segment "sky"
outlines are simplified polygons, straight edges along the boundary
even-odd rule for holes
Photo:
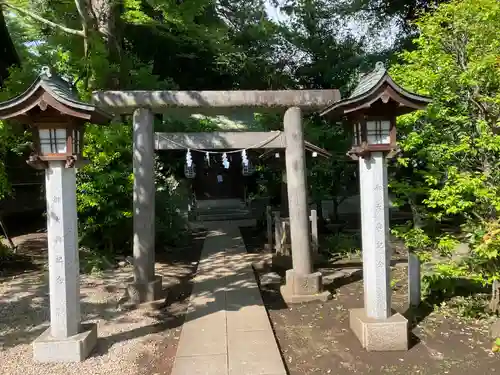
[[[373,46],[389,47],[395,42],[397,34],[399,30],[396,26],[396,20],[393,20],[386,28],[380,31],[379,35],[372,35],[370,39],[373,41]],[[266,0],[265,5],[266,10],[269,17],[276,22],[286,22],[289,17],[278,10],[274,5],[272,5],[270,0]],[[366,35],[368,31],[366,25],[363,25],[360,21],[351,20],[347,26],[353,35],[359,37]]]
[[[269,0],[265,1],[265,7],[268,15],[271,19],[277,22],[280,21],[285,21],[287,17],[282,13],[275,7],[273,6]]]

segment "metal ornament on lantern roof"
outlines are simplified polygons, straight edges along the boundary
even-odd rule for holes
[[[27,163],[38,169],[46,169],[48,161],[65,161],[68,169],[83,161],[84,132],[86,123],[105,125],[110,123],[112,116],[93,105],[80,101],[75,89],[69,82],[63,79],[48,67],[43,67],[38,77],[26,91],[17,97],[0,104],[0,120],[13,120],[29,126],[33,129],[33,150]]]

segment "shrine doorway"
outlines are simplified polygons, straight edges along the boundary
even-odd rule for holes
[[[193,154],[193,160],[196,166],[196,175],[193,181],[193,190],[197,200],[237,199],[242,200],[245,198],[245,178],[241,172],[241,155],[238,153],[232,153],[228,152],[229,165],[227,169],[222,165],[221,153],[210,155],[210,162],[207,161],[205,155],[198,153]]]

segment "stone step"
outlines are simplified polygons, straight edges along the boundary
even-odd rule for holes
[[[197,209],[201,210],[208,209],[218,209],[222,208],[233,209],[238,209],[245,208],[245,202],[240,199],[216,199],[214,200],[198,200],[196,203]]]
[[[228,211],[215,213],[215,212],[208,213],[206,212],[198,212],[197,217],[199,221],[216,221],[231,220],[248,219],[252,217],[251,213],[246,210],[240,210],[242,211],[226,212]]]
[[[250,210],[243,208],[234,208],[230,209],[226,208],[215,208],[213,209],[197,209],[196,211],[200,214],[222,214],[226,213],[229,214],[235,214],[246,213],[250,212]]]
[[[200,220],[208,221],[212,220],[216,221],[223,220],[231,220],[248,219],[253,217],[249,214],[233,215],[225,215],[222,214],[218,215],[197,215],[197,219]]]

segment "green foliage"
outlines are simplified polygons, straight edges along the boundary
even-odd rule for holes
[[[84,152],[91,162],[78,172],[78,207],[81,243],[95,253],[95,249],[99,249],[99,254],[112,255],[129,253],[132,246],[132,207],[133,185],[132,162],[132,124],[116,124],[105,128],[89,127],[86,132],[86,147]],[[172,175],[172,169],[165,168],[165,164],[157,158],[156,167],[156,221],[157,243],[163,245],[175,245],[184,240],[185,224],[178,211],[179,207],[187,204],[187,188],[182,188],[177,180]]]
[[[432,246],[433,242],[427,233],[421,228],[414,228],[412,223],[408,223],[405,225],[396,227],[391,230],[391,233],[404,241],[406,246],[410,249],[417,249],[421,251],[428,249]]]
[[[86,145],[83,153],[91,162],[78,171],[78,208],[81,244],[90,248],[97,248],[106,253],[111,254],[124,251],[131,248],[132,216],[132,206],[131,202],[133,182],[131,163],[132,159],[131,148],[132,131],[129,124],[120,124],[102,128],[92,126],[88,127],[85,134]]]
[[[345,198],[354,194],[357,192],[358,185],[356,177],[357,165],[354,163],[349,163],[345,155],[345,151],[350,147],[350,138],[344,128],[341,124],[329,124],[314,118],[306,125],[306,135],[308,140],[321,147],[331,150],[333,156],[327,159],[319,158],[311,160],[308,170],[308,177],[309,189],[314,200],[329,199],[333,199],[335,207],[334,214],[337,217],[337,211],[338,206]]]
[[[427,110],[400,117],[399,123],[400,144],[404,152],[403,158],[398,161],[400,168],[396,174],[397,180],[390,185],[403,204],[410,204],[424,221],[422,229],[406,231],[402,236],[409,246],[418,250],[430,248],[451,260],[458,241],[465,237],[470,241],[471,252],[461,257],[459,263],[438,264],[434,269],[439,280],[462,278],[480,280],[485,284],[499,278],[497,245],[496,240],[486,241],[481,238],[481,233],[494,233],[499,202],[500,170],[500,138],[497,134],[500,112],[500,64],[498,58],[500,43],[498,28],[500,21],[500,3],[495,0],[464,0],[440,5],[435,11],[420,18],[417,23],[421,35],[415,40],[416,49],[404,52],[400,56],[404,63],[393,67],[391,73],[398,82],[409,89],[433,97],[433,102]],[[430,234],[430,222],[440,222],[446,219],[452,219],[464,223],[460,233],[442,236]]]
[[[12,251],[12,249],[6,245],[3,241],[4,240],[3,237],[0,237],[0,264],[4,262],[7,262],[13,258],[14,254]]]
[[[156,167],[156,202],[157,206],[155,214],[156,216],[156,231],[157,233],[156,240],[158,244],[174,246],[182,244],[186,241],[186,218],[182,217],[178,208],[186,207],[191,198],[189,184],[185,179],[180,179],[171,173],[171,170],[166,170],[165,166],[157,158]]]
[[[348,257],[359,255],[361,250],[361,239],[359,234],[336,233],[332,235],[327,236],[324,241],[324,245],[328,253],[333,256]]]
[[[441,302],[438,306],[438,310],[445,318],[453,316],[462,318],[462,320],[469,321],[488,318],[485,308],[487,304],[487,294],[479,292],[473,295],[459,296],[453,296],[447,301]]]
[[[352,87],[358,72],[367,68],[388,51],[366,52],[367,41],[353,36],[348,30],[346,10],[370,24],[364,14],[375,12],[378,20],[395,15],[406,22],[416,19],[420,10],[428,11],[414,24],[420,34],[412,34],[412,28],[406,28],[402,40],[409,34],[418,35],[411,49],[401,53],[391,73],[397,82],[409,89],[433,97],[433,102],[427,110],[400,117],[398,125],[398,134],[404,154],[390,167],[392,192],[396,195],[396,205],[412,211],[413,223],[392,230],[426,263],[441,257],[423,281],[431,290],[456,291],[454,280],[465,278],[488,283],[499,278],[496,211],[500,208],[500,137],[498,133],[500,106],[499,36],[500,6],[497,0],[471,0],[444,2],[379,2],[368,0],[345,1],[338,4],[322,0],[287,0],[282,8],[290,18],[288,24],[273,21],[266,16],[264,0],[214,2],[203,0],[177,2],[161,0],[150,2],[126,0],[112,12],[108,30],[97,22],[109,14],[91,14],[94,19],[87,23],[79,14],[74,2],[11,0],[12,4],[52,21],[56,26],[34,20],[28,13],[4,12],[11,36],[21,60],[21,67],[11,69],[0,96],[2,101],[20,93],[31,83],[42,65],[54,66],[77,86],[82,98],[88,101],[92,90],[109,89],[233,89],[340,88],[343,98]],[[130,118],[123,118],[121,123],[105,128],[88,126],[85,153],[91,162],[78,172],[78,209],[81,241],[87,270],[104,268],[115,254],[130,252],[132,227],[132,167]],[[341,124],[327,124],[312,115],[306,122],[306,139],[333,153],[329,160],[315,159],[308,165],[308,180],[314,200],[334,196],[336,205],[357,190],[356,164],[346,162],[345,153],[350,145],[350,137]],[[173,155],[161,154],[156,161],[156,225],[158,246],[175,245],[183,241],[185,223],[177,209],[190,199],[182,174],[182,160]],[[9,152],[23,153],[30,144],[29,134],[13,134],[10,124],[0,123],[0,157]],[[207,131],[215,128],[211,120],[182,121],[169,119],[154,126],[159,131]],[[359,252],[359,238],[341,234],[327,238],[327,247],[332,253],[350,254]],[[261,129],[282,129],[281,114],[260,116],[258,122]],[[259,170],[269,182],[267,194],[273,194],[280,181],[280,174],[261,165]],[[456,258],[457,241],[467,241],[472,249],[468,255]],[[0,196],[8,192],[8,179],[0,164]],[[459,231],[443,233],[440,228],[445,221],[461,226]],[[79,31],[85,25],[89,30],[85,37],[63,31],[62,26]],[[113,6],[114,2],[102,0],[103,4]],[[442,4],[433,10],[431,4]]]

